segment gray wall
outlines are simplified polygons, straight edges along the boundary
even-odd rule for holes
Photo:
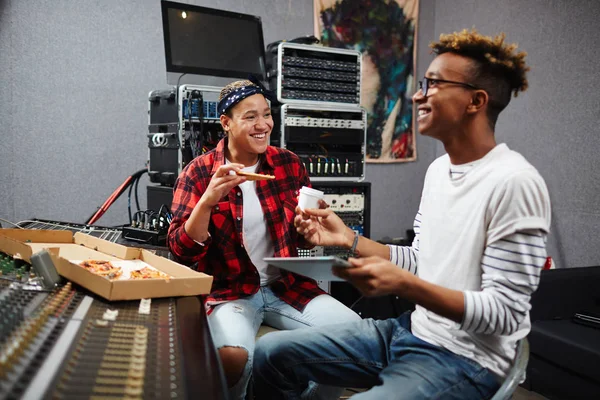
[[[32,0],[0,0],[0,138],[0,217],[15,221],[31,217],[83,222],[129,174],[144,167],[147,156],[147,93],[166,86],[159,0],[102,1]],[[505,30],[508,41],[519,43],[528,53],[530,89],[514,100],[500,118],[496,138],[524,155],[538,168],[548,183],[553,203],[553,223],[549,251],[561,267],[600,264],[600,249],[594,236],[600,224],[600,179],[594,164],[600,143],[596,121],[600,104],[597,43],[600,2],[593,0],[421,0],[418,36],[417,77],[422,77],[432,57],[426,45],[442,33],[474,26],[487,35]],[[402,164],[368,165],[366,179],[372,183],[372,238],[403,236],[417,211],[426,166],[444,150],[434,140],[418,136],[416,162]],[[262,16],[265,43],[313,33],[313,0],[225,0],[217,7]],[[120,199],[98,223],[105,225],[121,224],[126,220],[126,200]],[[201,0],[190,3],[212,7],[213,2]],[[145,205],[145,187],[140,184],[140,195]]]
[[[148,153],[146,142],[148,97],[149,91],[167,87],[160,5],[160,0],[77,0],[0,0],[0,184],[0,218],[17,221],[32,217],[83,223],[129,175],[145,166]],[[262,16],[265,45],[276,40],[313,34],[313,0],[227,0],[217,3],[221,9]],[[127,198],[123,195],[97,223],[104,225],[117,225],[127,221]],[[146,180],[140,184],[139,195],[145,208]],[[185,1],[202,6],[215,7],[214,1]],[[187,78],[180,83],[194,83]]]

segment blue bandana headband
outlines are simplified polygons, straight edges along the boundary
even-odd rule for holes
[[[278,103],[275,95],[264,87],[261,83],[255,76],[251,75],[248,79],[252,82],[252,85],[242,86],[234,90],[220,100],[217,106],[218,116],[223,115],[232,107],[244,99],[255,94],[261,94],[273,103]]]
[[[237,88],[221,99],[218,104],[217,109],[219,116],[224,114],[232,107],[244,99],[255,94],[265,94],[262,88],[254,85],[250,85],[248,86],[244,86]]]

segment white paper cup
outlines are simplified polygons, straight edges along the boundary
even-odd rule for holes
[[[301,209],[304,210],[308,208],[319,208],[319,200],[324,198],[324,192],[304,186],[300,190],[299,200],[298,204]]]

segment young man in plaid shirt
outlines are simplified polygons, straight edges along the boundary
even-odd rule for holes
[[[298,192],[302,186],[311,186],[305,167],[296,155],[287,150],[267,145],[273,125],[270,108],[264,96],[270,96],[258,82],[238,81],[228,85],[221,91],[218,107],[222,126],[227,135],[213,150],[193,160],[180,175],[176,183],[172,208],[174,218],[169,228],[168,243],[171,251],[180,261],[191,264],[197,262],[198,270],[214,276],[212,291],[207,299],[208,317],[214,341],[221,358],[232,399],[243,399],[251,375],[252,361],[256,333],[263,322],[279,329],[291,329],[360,320],[358,315],[320,289],[315,281],[268,265],[263,261],[264,257],[286,257],[297,256],[297,248],[309,246],[295,230],[294,221]],[[275,175],[275,180],[248,181],[244,176],[236,175],[238,171]],[[306,389],[318,397],[340,389],[310,386]]]

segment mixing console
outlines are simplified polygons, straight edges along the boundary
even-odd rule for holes
[[[29,275],[31,268],[30,264],[27,263],[22,260],[16,260],[4,253],[0,253],[0,277],[5,277],[10,276],[9,280],[21,280],[25,274],[25,276]]]
[[[32,219],[18,222],[17,225],[26,229],[53,230],[68,230],[74,233],[78,232],[99,238],[108,241],[128,246],[138,247],[153,250],[159,255],[169,258],[170,254],[165,246],[157,246],[136,241],[127,240],[123,235],[122,228],[105,227],[93,225],[80,224],[76,223],[60,221],[36,219]],[[159,205],[157,209],[161,207]]]
[[[186,397],[181,371],[181,350],[175,328],[175,303],[173,299],[153,301],[150,314],[139,314],[139,302],[127,302],[116,307],[100,301],[93,301],[87,310],[86,316],[78,323],[78,332],[71,339],[75,344],[62,364],[51,392],[53,398],[79,397],[83,398],[104,397],[116,397],[173,399]]]
[[[108,302],[69,282],[62,283],[51,290],[44,290],[29,264],[5,254],[0,255],[0,399],[160,399],[221,398],[225,393],[221,370],[209,333],[202,304],[197,297],[152,299],[118,302]]]

